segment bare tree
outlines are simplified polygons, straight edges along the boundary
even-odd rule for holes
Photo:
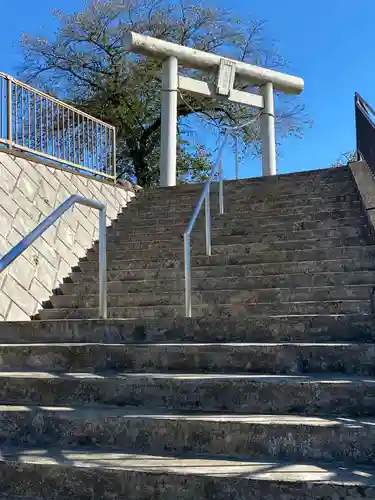
[[[330,166],[334,168],[345,166],[352,162],[358,161],[357,160],[357,153],[355,150],[354,152],[350,152],[342,153],[338,159]]]
[[[259,65],[274,68],[284,68],[285,62],[276,49],[274,41],[266,39],[264,22],[254,20],[249,17],[236,18],[230,10],[201,6],[197,0],[179,0],[176,4],[165,0],[92,0],[83,11],[70,15],[59,11],[53,13],[60,23],[57,31],[51,38],[24,34],[22,42],[25,58],[21,72],[22,76],[99,118],[116,125],[118,133],[119,176],[136,179],[143,186],[155,185],[159,176],[158,167],[160,132],[160,91],[161,85],[160,62],[124,52],[122,40],[125,32],[129,30]],[[182,179],[189,180],[204,176],[210,166],[210,154],[192,130],[192,115],[196,114],[204,120],[204,124],[214,124],[222,133],[225,126],[248,120],[253,112],[249,108],[228,102],[183,95],[178,104],[179,138],[178,170]],[[278,138],[293,134],[300,137],[307,122],[303,107],[295,97],[290,103],[287,97],[280,95],[277,100],[277,116]],[[259,126],[255,123],[237,131],[243,151],[259,148]],[[203,77],[199,71],[184,69],[186,75]],[[247,85],[239,80],[235,82],[236,88],[247,89]],[[194,141],[200,147],[190,147]]]

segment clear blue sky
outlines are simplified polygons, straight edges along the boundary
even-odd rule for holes
[[[281,173],[299,170],[328,167],[343,152],[353,150],[355,146],[353,95],[357,90],[375,107],[375,70],[374,41],[375,0],[257,0],[250,2],[246,0],[231,0],[231,4],[238,15],[245,12],[268,21],[267,32],[277,39],[280,52],[290,63],[290,72],[304,78],[305,88],[303,99],[310,117],[314,122],[313,128],[307,130],[303,139],[290,139],[283,143],[278,166]],[[2,24],[0,32],[0,45],[2,49],[0,61],[0,71],[14,74],[21,57],[18,47],[18,41],[23,31],[38,33],[41,29],[48,32],[54,29],[50,10],[55,8],[67,11],[77,9],[84,3],[80,0],[20,0],[16,3],[7,1],[2,3]],[[260,175],[260,162],[247,161],[241,165],[241,176]],[[229,178],[233,172],[230,156],[227,152],[226,173]]]

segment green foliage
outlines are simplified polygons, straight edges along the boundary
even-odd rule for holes
[[[178,156],[179,159],[177,167],[177,171],[179,183],[201,182],[207,179],[212,167],[212,154],[207,151],[202,145],[194,148],[186,141],[181,141]]]
[[[266,42],[263,23],[247,18],[238,19],[228,10],[201,5],[197,0],[181,0],[174,4],[167,0],[92,0],[83,11],[70,15],[59,11],[54,13],[60,28],[50,37],[24,35],[22,42],[25,57],[22,76],[87,112],[117,127],[118,166],[119,175],[136,181],[142,186],[152,186],[158,182],[158,170],[160,131],[160,89],[161,85],[160,62],[124,52],[122,41],[125,31],[131,30],[177,43],[268,67],[279,68],[285,64],[272,42]],[[218,102],[201,97],[185,95],[178,104],[179,139],[178,170],[181,182],[191,182],[205,178],[211,167],[211,154],[202,146],[197,133],[191,130],[191,116],[195,113],[218,129],[251,119],[253,110],[225,101]],[[282,136],[291,134],[300,136],[307,122],[301,105],[293,98],[293,106],[281,95],[278,100],[277,125]],[[257,147],[259,140],[258,126],[252,123],[238,132],[243,151]],[[193,70],[180,68],[184,74],[201,78],[213,78]],[[236,88],[249,89],[242,81],[236,81]]]

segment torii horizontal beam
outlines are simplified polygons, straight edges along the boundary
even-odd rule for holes
[[[126,50],[141,54],[152,56],[163,60],[169,57],[176,57],[182,65],[217,73],[220,63],[223,59],[227,59],[235,63],[236,67],[236,74],[244,79],[247,83],[259,86],[269,82],[273,84],[274,89],[282,91],[289,94],[298,94],[302,92],[304,88],[304,79],[243,62],[227,58],[214,54],[183,46],[130,31],[125,34],[123,42]]]

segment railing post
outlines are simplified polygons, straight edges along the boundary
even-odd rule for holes
[[[267,176],[276,175],[276,150],[275,127],[274,102],[273,89],[273,84],[270,82],[266,82],[261,88],[261,92],[264,98],[264,108],[261,114],[260,120],[261,130],[262,167],[262,172],[263,176]]]
[[[116,185],[117,181],[117,163],[116,138],[116,129],[113,129],[113,160],[112,158],[113,164],[113,170],[114,182]]]
[[[185,284],[185,316],[190,318],[192,315],[192,299],[191,294],[192,296],[191,287],[191,269],[190,240],[190,233],[184,233],[184,262]]]
[[[354,100],[355,108],[354,106],[355,112],[355,119],[356,139],[356,153],[357,161],[360,161],[361,159],[359,144],[359,126],[358,122],[359,102],[359,95],[356,91],[355,93]]]
[[[7,76],[7,128],[7,135],[8,145],[9,149],[12,149],[13,142],[12,113],[12,82],[11,77]]]
[[[205,228],[206,248],[206,252],[207,256],[211,256],[211,220],[210,199],[210,188],[209,186],[205,199]]]
[[[105,319],[107,318],[107,273],[106,250],[106,211],[104,207],[99,210],[99,314],[100,318]]]
[[[161,139],[160,162],[160,186],[176,186],[176,158],[177,136],[177,113],[178,69],[178,61],[176,57],[169,57],[162,63],[162,94],[161,117]]]
[[[224,215],[224,192],[223,179],[223,175],[222,160],[220,156],[219,163],[219,211],[220,215]]]
[[[238,138],[239,137],[235,136],[235,170],[236,180],[240,179],[239,178],[239,161],[238,144]]]

